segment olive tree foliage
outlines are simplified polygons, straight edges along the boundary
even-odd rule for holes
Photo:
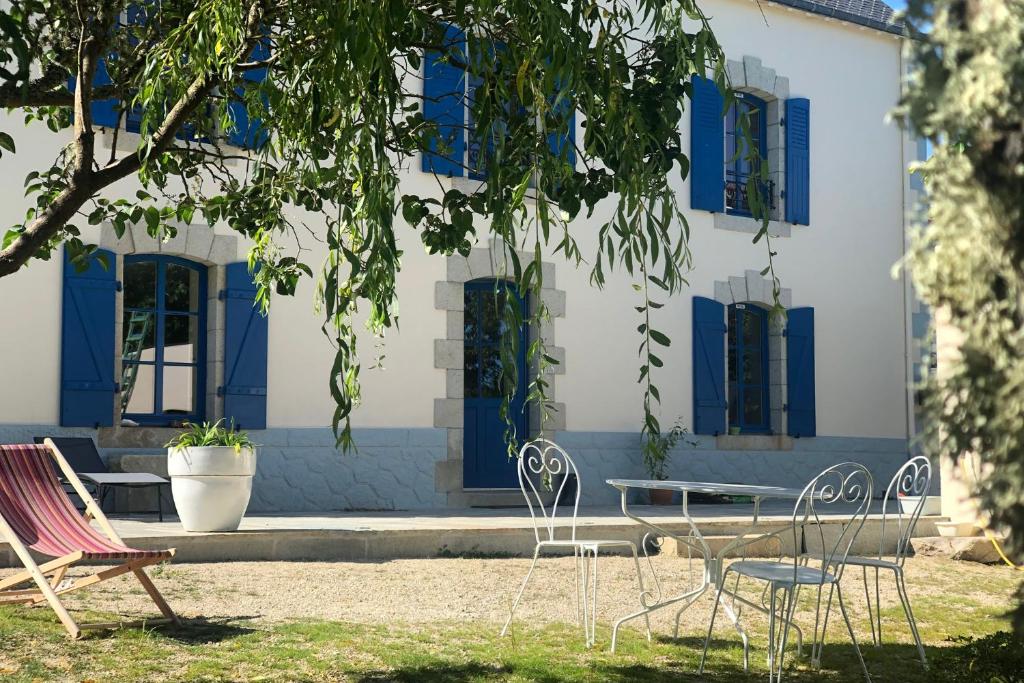
[[[644,433],[659,433],[652,369],[663,365],[658,349],[671,341],[653,326],[653,292],[679,292],[691,263],[689,229],[669,180],[689,173],[679,131],[695,73],[714,79],[731,103],[722,50],[694,0],[201,0],[147,0],[134,5],[123,0],[11,0],[0,8],[0,104],[43,122],[69,142],[52,165],[35,171],[26,182],[37,203],[2,239],[0,277],[14,272],[32,258],[48,258],[62,242],[78,262],[96,250],[79,237],[82,223],[112,225],[118,235],[140,223],[161,240],[196,220],[212,226],[223,223],[252,241],[251,261],[264,307],[273,293],[292,294],[301,278],[313,278],[325,334],[338,349],[330,376],[335,432],[343,446],[351,441],[349,417],[360,396],[356,314],[378,335],[397,324],[395,286],[402,256],[396,237],[399,216],[413,226],[432,255],[467,254],[474,243],[495,239],[507,251],[507,276],[524,292],[535,292],[531,323],[546,318],[539,257],[551,251],[590,269],[592,284],[602,286],[612,268],[631,273],[639,293],[640,381],[644,388]],[[425,51],[432,51],[478,80],[470,142],[484,151],[480,165],[488,180],[477,189],[449,188],[439,177],[433,197],[403,193],[399,178],[424,150],[446,151],[437,126],[423,118],[422,68]],[[111,97],[142,115],[137,147],[98,146],[89,103]],[[247,152],[225,145],[224,133],[233,127],[230,100],[243,101],[251,115],[262,120],[268,144]],[[530,343],[528,399],[549,411],[547,369],[554,362],[538,339]],[[593,212],[600,202],[608,206],[594,253],[583,254],[574,236],[573,219]],[[573,109],[583,121],[575,167],[549,147],[549,135],[565,134]],[[104,196],[113,183],[134,174],[143,187],[133,198]],[[309,263],[309,243],[326,243],[327,260]],[[447,41],[449,24],[465,30],[468,48]],[[519,335],[508,333],[502,350],[510,368]],[[104,60],[111,83],[93,86],[99,60]],[[516,306],[507,305],[511,331],[523,322]],[[512,396],[516,373],[504,373],[503,390]],[[0,136],[0,147],[14,151],[9,129]],[[266,69],[265,80],[246,78],[247,72]],[[144,21],[128,21],[131,10],[144,13]],[[520,262],[517,250],[534,254],[531,262]]]
[[[920,167],[927,189],[927,220],[918,228],[908,259],[918,293],[933,308],[948,311],[951,324],[964,335],[959,358],[926,389],[926,405],[932,419],[930,443],[942,457],[960,458],[966,453],[977,454],[984,466],[977,493],[995,528],[1007,530],[1008,549],[1024,555],[1024,4],[1018,0],[916,0],[909,5],[909,24],[926,29],[911,45],[915,69],[899,112],[912,129],[934,141],[934,154]],[[1024,609],[1016,613],[1017,629],[1024,627]]]

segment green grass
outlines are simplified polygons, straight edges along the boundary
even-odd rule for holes
[[[498,638],[499,624],[489,622],[373,625],[304,620],[273,624],[255,619],[187,620],[182,628],[136,629],[92,633],[80,641],[70,641],[50,610],[0,606],[0,681],[141,681],[154,680],[219,681],[395,681],[404,682],[577,681],[581,682],[762,681],[766,679],[764,621],[757,615],[743,618],[752,637],[751,673],[743,673],[739,640],[720,614],[705,676],[696,677],[703,637],[692,632],[679,639],[658,635],[650,645],[637,629],[625,629],[617,654],[608,653],[609,629],[599,627],[598,646],[588,651],[575,624],[556,624],[536,629],[518,622],[509,638]],[[1019,577],[1010,571],[985,570],[983,574],[953,562],[935,566],[926,584],[922,582],[914,599],[932,670],[922,671],[898,606],[888,605],[883,610],[887,644],[877,649],[868,643],[867,617],[855,608],[855,627],[875,682],[972,681],[971,673],[950,677],[947,671],[970,671],[960,660],[978,653],[970,644],[950,639],[963,635],[982,636],[1008,627],[1002,615]],[[788,650],[786,681],[861,681],[860,671],[838,612],[834,612],[821,671],[810,671],[806,657],[797,659],[793,647]],[[75,612],[80,620],[109,620],[111,615]],[[802,624],[810,613],[810,595],[802,597]],[[711,601],[705,600],[695,608],[707,611]],[[846,592],[853,593],[859,584],[852,581]]]

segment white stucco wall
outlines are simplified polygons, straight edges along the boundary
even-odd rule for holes
[[[751,55],[789,79],[791,94],[811,99],[811,226],[793,228],[791,237],[774,240],[777,274],[793,294],[793,305],[815,307],[816,327],[818,434],[834,436],[905,437],[906,423],[904,300],[901,285],[890,277],[890,268],[901,256],[903,221],[900,133],[883,119],[899,95],[899,42],[892,36],[745,0],[721,0],[705,4],[730,59]],[[555,378],[556,398],[567,405],[567,429],[584,431],[639,431],[641,410],[636,351],[636,296],[622,272],[612,273],[603,292],[589,287],[587,265],[578,270],[555,257],[557,286],[567,292],[567,315],[556,322],[556,344],[566,349],[566,373]],[[445,371],[434,367],[433,340],[446,337],[445,312],[434,307],[434,283],[446,279],[444,258],[427,256],[415,232],[403,227],[399,245],[405,252],[398,284],[400,330],[390,331],[384,341],[384,370],[370,369],[378,350],[369,335],[362,340],[364,402],[353,420],[360,426],[433,427],[433,400],[445,396]],[[0,357],[4,358],[5,389],[0,391],[0,423],[56,424],[58,418],[61,274],[59,258],[0,280]],[[656,325],[673,339],[672,347],[661,354],[667,365],[657,375],[666,423],[678,415],[692,426],[690,312],[692,295],[714,296],[714,283],[766,265],[766,246],[751,244],[750,235],[714,229],[711,214],[689,210],[689,185],[680,181],[681,204],[690,220],[695,267],[689,278],[691,286],[657,313]],[[313,282],[305,281],[294,297],[276,297],[270,313],[268,426],[321,426],[329,423],[333,409],[326,380],[334,355],[313,308]],[[16,224],[29,204],[22,194],[23,176],[56,154],[58,142],[43,128],[23,129],[20,118],[0,114],[0,129],[16,134],[19,154],[0,157],[0,225]],[[585,256],[592,257],[598,219],[578,222],[575,233]],[[413,164],[402,187],[427,195],[434,181]],[[310,264],[319,265],[323,247],[310,242]],[[135,192],[130,180],[119,191]]]

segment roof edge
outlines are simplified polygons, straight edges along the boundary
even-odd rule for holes
[[[902,21],[890,23],[866,17],[840,9],[831,8],[806,0],[766,0],[769,5],[779,5],[794,9],[801,10],[816,15],[835,19],[898,36],[904,36],[904,25]]]

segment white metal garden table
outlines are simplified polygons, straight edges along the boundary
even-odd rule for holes
[[[682,593],[665,597],[662,593],[660,582],[655,575],[657,594],[646,592],[641,598],[643,608],[620,619],[613,625],[612,650],[614,651],[618,629],[625,622],[680,603],[675,620],[675,636],[677,636],[682,612],[692,605],[709,589],[718,590],[722,585],[725,556],[734,550],[786,532],[793,533],[791,528],[762,533],[758,525],[761,500],[768,498],[797,500],[801,497],[802,489],[754,485],[701,482],[618,479],[610,479],[606,482],[620,491],[622,512],[629,518],[650,529],[649,538],[671,538],[698,554],[704,559],[702,578],[697,587]],[[753,499],[753,509],[750,525],[738,533],[716,553],[712,554],[704,537],[690,513],[688,497],[693,492],[731,496],[745,496]],[[682,492],[682,512],[690,531],[684,536],[669,530],[651,520],[640,517],[629,508],[628,494],[631,489],[662,489]],[[721,604],[742,640],[744,649],[744,668],[749,668],[749,651],[747,635],[739,623],[739,615],[734,605],[740,603],[763,613],[768,613],[768,608],[737,595],[735,590],[724,589],[721,594]],[[802,631],[794,624],[790,624],[797,634],[798,649],[802,649]]]

